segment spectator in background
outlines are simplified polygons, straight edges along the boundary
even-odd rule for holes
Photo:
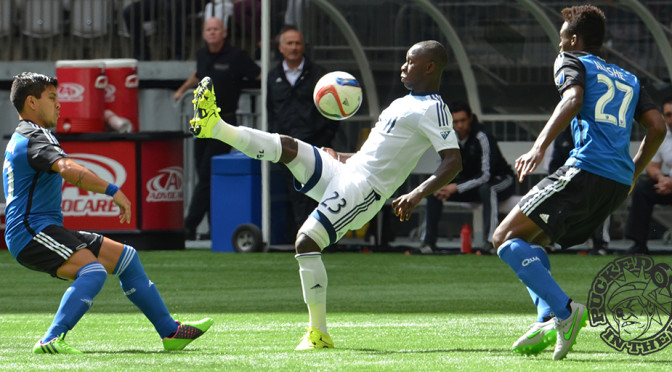
[[[649,254],[647,243],[650,223],[654,205],[667,205],[672,204],[672,96],[665,98],[663,105],[663,113],[667,128],[667,133],[662,144],[646,168],[646,174],[639,179],[632,193],[632,201],[625,232],[626,237],[634,242],[633,246],[625,252],[629,254]]]
[[[133,54],[136,59],[141,60],[150,60],[149,43],[145,38],[145,30],[143,24],[148,21],[156,21],[160,17],[165,17],[169,23],[168,27],[169,39],[173,41],[174,51],[174,58],[179,61],[183,56],[183,33],[184,27],[183,23],[186,15],[200,12],[203,9],[204,1],[170,0],[142,0],[135,1],[125,7],[123,11],[123,17],[126,28],[132,39]]]
[[[286,26],[279,32],[278,49],[284,59],[276,67],[270,70],[267,79],[268,88],[267,105],[270,131],[288,135],[301,140],[316,147],[332,147],[332,141],[338,129],[337,123],[322,116],[313,104],[313,90],[318,80],[325,74],[325,70],[320,66],[311,62],[305,55],[305,46],[303,36],[294,26]],[[293,176],[286,167],[282,167],[286,182],[288,205],[291,216],[288,230],[292,239],[298,229],[317,205],[314,200],[296,190]]]
[[[566,160],[569,158],[571,150],[575,148],[570,125],[564,131],[559,134],[554,141],[552,151],[549,162],[548,171],[549,175],[554,173],[558,169],[565,164]],[[589,252],[590,255],[608,255],[608,244],[610,240],[609,229],[611,216],[608,216],[602,224],[598,226],[591,236],[592,246]]]
[[[245,52],[226,43],[227,32],[221,19],[212,17],[205,21],[203,31],[203,38],[207,45],[197,52],[197,70],[174,92],[174,100],[179,100],[186,91],[196,86],[201,78],[208,76],[221,88],[218,92],[217,104],[221,109],[220,117],[235,126],[238,103],[243,88],[257,86],[260,73],[260,68]],[[187,215],[185,219],[185,231],[187,240],[195,240],[197,227],[207,213],[209,219],[210,203],[210,189],[211,157],[230,152],[231,147],[223,142],[211,139],[195,138],[194,154],[197,166],[198,180],[190,202]]]
[[[498,202],[507,198],[514,194],[514,182],[513,172],[502,155],[494,137],[484,131],[468,104],[461,102],[455,102],[449,106],[453,119],[453,127],[458,137],[462,159],[462,171],[453,181],[427,197],[427,208],[425,220],[426,229],[420,253],[430,253],[436,249],[438,224],[440,219],[443,201],[480,202],[483,206],[483,252],[492,253],[492,235],[498,223]]]

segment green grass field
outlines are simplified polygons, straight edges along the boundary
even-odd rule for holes
[[[158,336],[151,325],[122,294],[116,277],[110,276],[92,309],[68,335],[67,342],[86,353],[78,356],[56,355],[31,355],[31,348],[46,330],[68,283],[20,267],[6,251],[0,251],[0,370],[119,370],[260,371],[267,370],[376,371],[531,370],[536,371],[585,370],[669,370],[672,362],[672,347],[648,356],[632,356],[614,351],[599,338],[600,328],[585,328],[566,360],[558,362],[551,361],[552,346],[537,357],[525,358],[511,352],[511,345],[535,318],[535,311],[526,291],[510,269],[495,256],[429,256],[382,253],[333,253],[322,256],[329,275],[328,303],[330,332],[336,345],[335,349],[300,352],[293,351],[303,333],[308,317],[301,291],[297,263],[290,253],[230,254],[202,251],[181,251],[139,252],[150,279],[155,282],[170,310],[179,319],[193,320],[208,316],[216,320],[212,329],[181,352],[164,352]],[[592,278],[612,257],[552,255],[553,274],[565,291],[575,299],[585,303]],[[656,262],[672,263],[672,256],[656,256]]]

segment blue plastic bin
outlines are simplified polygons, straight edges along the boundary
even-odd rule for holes
[[[223,252],[235,252],[232,243],[232,236],[236,228],[243,224],[251,223],[261,228],[261,161],[250,158],[237,151],[232,153],[212,157],[211,182],[211,231],[212,251]],[[271,182],[271,244],[282,244],[285,240],[285,210],[286,196],[280,167],[272,167]]]

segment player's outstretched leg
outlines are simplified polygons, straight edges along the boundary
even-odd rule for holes
[[[131,302],[135,304],[151,322],[162,339],[166,350],[181,350],[192,341],[202,335],[212,325],[213,321],[210,317],[197,322],[188,322],[180,323],[171,317],[167,308],[154,283],[148,278],[135,249],[129,245],[125,245],[113,273],[119,277],[122,289]]]
[[[103,265],[99,262],[92,262],[80,268],[73,283],[63,295],[59,308],[50,327],[42,339],[37,342],[32,351],[37,354],[46,353],[60,353],[77,354],[81,352],[68,345],[64,340],[66,333],[74,327],[81,318],[90,308],[96,295],[100,292],[107,278],[107,273]]]
[[[588,318],[588,314],[585,305],[573,301],[570,303],[571,315],[565,319],[556,319],[557,339],[555,349],[553,356],[553,360],[559,360],[564,359],[572,347],[580,330],[586,325]]]
[[[190,122],[190,131],[198,138],[214,138],[226,143],[253,159],[278,162],[282,154],[280,135],[273,133],[269,133],[251,128],[233,126],[221,120],[216,102],[213,83],[209,77],[204,77],[194,92],[194,117]]]

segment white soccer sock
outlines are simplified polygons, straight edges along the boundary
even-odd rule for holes
[[[320,329],[322,332],[327,333],[326,314],[326,295],[328,282],[326,270],[321,259],[321,253],[315,251],[314,253],[298,254],[295,257],[299,264],[304,300],[308,307],[310,320],[310,326]]]
[[[298,146],[297,151],[297,156],[292,160],[285,164],[298,182],[304,185],[313,174],[315,167],[315,159],[313,146],[301,141],[297,141]]]
[[[234,148],[242,152],[249,157],[258,160],[268,160],[272,162],[278,162],[282,152],[282,147],[279,134],[273,133],[269,133],[251,128],[230,125],[222,120],[220,120],[214,125],[212,138],[217,139],[230,145]]]

